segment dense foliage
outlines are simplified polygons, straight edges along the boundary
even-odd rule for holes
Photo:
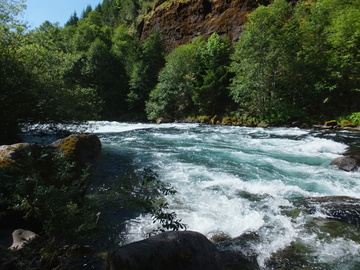
[[[214,34],[206,41],[200,38],[194,40],[189,44],[181,46],[172,51],[167,57],[165,66],[159,74],[159,82],[151,93],[146,109],[150,119],[155,119],[159,117],[167,117],[171,119],[176,119],[183,118],[189,115],[197,115],[206,114],[213,115],[217,113],[223,113],[232,103],[229,97],[229,92],[227,88],[230,78],[230,74],[228,70],[230,62],[231,45],[227,38],[223,38],[216,34]]]
[[[302,1],[293,7],[284,0],[277,0],[267,7],[261,6],[250,15],[250,22],[240,40],[236,45],[236,50],[233,59],[232,69],[236,74],[231,87],[232,96],[242,109],[253,112],[265,120],[279,122],[310,117],[320,118],[324,116],[331,117],[359,110],[359,79],[360,17],[358,1],[321,0],[314,3],[306,1]]]
[[[116,211],[123,210],[151,214],[158,227],[154,232],[183,229],[187,227],[177,218],[175,212],[168,212],[168,206],[163,197],[177,192],[172,187],[163,183],[158,179],[158,175],[150,169],[145,169],[140,173],[113,180],[113,185],[106,186],[90,195],[85,195],[91,175],[86,167],[81,167],[69,157],[57,154],[49,149],[44,149],[41,153],[36,147],[32,149],[25,147],[17,152],[19,158],[16,163],[9,166],[0,167],[0,218],[1,230],[17,229],[23,226],[35,232],[37,236],[33,241],[26,243],[22,249],[16,250],[8,250],[0,245],[0,269],[82,269],[83,265],[87,263],[92,264],[91,269],[101,260],[92,258],[93,253],[105,247],[110,249],[114,247],[113,240],[117,245],[120,240],[118,233],[113,227],[109,227],[109,220],[105,218],[106,212],[104,205],[108,208],[112,206]]]
[[[282,0],[275,0],[271,5],[258,7],[249,17],[249,21],[238,42],[234,44],[215,33],[207,39],[201,37],[166,54],[166,47],[159,32],[145,40],[139,40],[136,26],[156,3],[151,0],[105,0],[95,8],[88,6],[80,16],[74,13],[64,27],[45,21],[39,28],[30,30],[17,19],[24,8],[23,1],[1,1],[0,11],[1,19],[0,46],[1,123],[0,142],[10,142],[18,128],[18,123],[79,121],[91,119],[114,119],[141,120],[165,117],[172,119],[203,115],[250,115],[255,119],[277,123],[286,123],[297,120],[302,122],[317,121],[340,116],[349,120],[354,119],[359,109],[360,39],[359,2],[354,0],[333,0],[301,1],[295,4]]]

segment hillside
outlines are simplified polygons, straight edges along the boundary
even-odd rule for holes
[[[237,40],[243,28],[244,24],[247,20],[248,14],[260,5],[266,5],[270,3],[270,0],[180,0],[172,0],[168,1],[160,0],[155,3],[153,8],[142,20],[138,26],[138,30],[142,39],[145,39],[153,33],[157,31],[162,33],[162,35],[170,49],[177,47],[179,45],[186,44],[195,37],[201,35],[207,37],[214,33],[221,35],[226,35],[233,41]]]

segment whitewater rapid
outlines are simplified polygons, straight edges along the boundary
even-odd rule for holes
[[[292,199],[325,196],[348,196],[360,199],[360,183],[359,174],[342,171],[329,165],[332,159],[338,157],[350,146],[357,146],[360,134],[343,131],[331,131],[291,128],[257,128],[201,125],[197,124],[135,124],[112,122],[92,122],[92,127],[87,132],[96,133],[101,138],[106,164],[100,174],[102,178],[108,179],[118,174],[126,174],[128,170],[140,170],[148,166],[157,172],[161,181],[171,185],[177,190],[177,194],[165,196],[171,211],[175,212],[189,230],[198,231],[209,237],[216,234],[222,234],[234,238],[248,232],[255,232],[261,240],[252,244],[252,250],[256,254],[259,265],[263,266],[272,253],[287,247],[296,239],[311,247],[316,263],[333,263],[335,269],[340,261],[352,262],[337,269],[355,269],[352,265],[359,266],[360,243],[344,236],[321,239],[314,231],[303,229],[307,218],[302,215],[291,217],[283,214],[283,209],[292,206]],[[157,226],[149,215],[139,215],[126,221],[126,229],[122,234],[124,244],[145,238]]]

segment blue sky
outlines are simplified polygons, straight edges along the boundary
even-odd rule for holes
[[[28,22],[28,23],[31,28],[35,28],[41,25],[45,21],[47,20],[53,23],[59,22],[62,27],[68,20],[72,14],[76,11],[79,17],[81,15],[83,10],[90,4],[94,9],[99,3],[102,3],[102,0],[26,0],[27,9],[24,11],[24,15],[23,19]]]

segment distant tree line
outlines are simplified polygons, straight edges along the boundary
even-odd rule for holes
[[[155,4],[153,0],[105,0],[94,9],[88,6],[79,17],[75,12],[63,27],[46,21],[37,29],[29,30],[17,19],[23,8],[24,0],[6,1],[0,3],[0,84],[1,124],[0,141],[8,141],[18,129],[20,122],[60,122],[97,119],[133,120],[155,119],[159,117],[174,119],[204,115],[251,115],[262,121],[281,123],[298,120],[307,121],[351,115],[355,122],[360,120],[353,116],[359,111],[360,90],[360,3],[356,0],[333,0],[301,1],[294,5],[284,0],[276,0],[268,6],[261,6],[250,14],[248,23],[238,42],[233,43],[215,33],[208,39],[200,37],[167,53],[160,33],[155,33],[146,40],[140,40],[136,31],[136,25]]]

